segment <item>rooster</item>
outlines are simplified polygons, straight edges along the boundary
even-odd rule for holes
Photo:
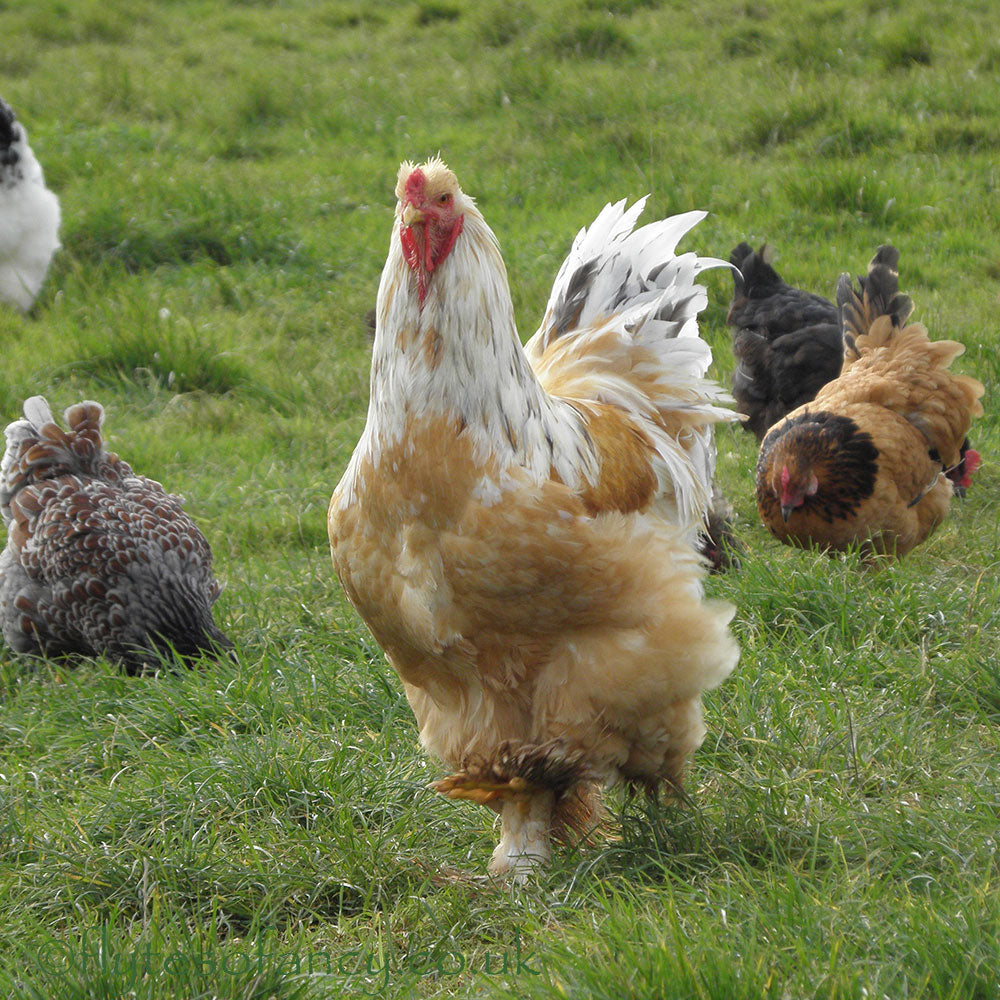
[[[125,461],[105,449],[101,432],[104,413],[100,404],[85,400],[65,412],[66,431],[54,423],[47,401],[38,395],[24,402],[24,418],[6,427],[6,449],[0,467],[0,507],[8,534],[6,547],[0,556],[0,623],[5,641],[17,652],[45,655],[80,654],[113,658],[135,672],[147,660],[172,651],[186,658],[232,646],[214,623],[210,610],[221,589],[211,572],[211,553],[206,539],[182,509],[180,497],[166,493],[160,484],[135,473]]]
[[[738,411],[748,416],[743,426],[762,440],[769,427],[790,411],[814,398],[817,391],[840,372],[843,358],[843,342],[837,307],[821,296],[787,285],[772,267],[772,249],[765,245],[755,252],[743,242],[729,256],[734,268],[734,292],[726,322],[734,328],[733,349],[737,364],[732,383]]]
[[[60,207],[57,197],[45,185],[42,170],[28,143],[25,130],[10,107],[0,98],[0,299],[25,312],[31,307],[41,287],[54,252],[59,246]]]
[[[732,418],[722,391],[704,379],[711,351],[697,335],[697,315],[707,298],[694,279],[701,269],[725,263],[672,253],[678,240],[704,216],[697,211],[634,229],[642,205],[611,204],[577,237],[557,276],[540,328],[523,349],[518,337],[507,276],[496,239],[474,203],[440,159],[399,168],[395,222],[378,298],[367,425],[330,503],[329,530],[334,566],[347,594],[398,671],[419,726],[422,745],[456,772],[432,786],[449,797],[485,803],[501,815],[501,834],[489,870],[521,880],[550,854],[550,835],[585,831],[593,823],[601,785],[622,779],[648,788],[680,788],[686,762],[703,739],[700,695],[731,673],[739,653],[727,627],[734,608],[703,598],[704,563],[695,548],[712,490],[714,423]]]
[[[880,247],[855,291],[847,274],[838,283],[838,299],[844,324],[845,354],[842,374],[819,391],[814,401],[794,410],[768,432],[761,445],[756,474],[757,509],[764,524],[783,542],[820,546],[839,551],[858,544],[870,559],[876,554],[902,556],[928,537],[947,514],[953,489],[947,473],[965,462],[962,450],[972,418],[982,414],[983,385],[974,378],[949,372],[950,364],[965,348],[953,341],[931,341],[921,324],[905,325],[913,307],[909,298],[898,293],[898,250],[888,245]]]

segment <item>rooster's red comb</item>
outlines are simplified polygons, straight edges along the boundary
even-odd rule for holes
[[[410,202],[417,202],[422,198],[426,183],[426,176],[420,167],[416,167],[410,173],[406,180],[404,188],[405,196],[406,200]]]

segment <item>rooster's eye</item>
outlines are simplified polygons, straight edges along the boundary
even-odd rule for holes
[[[452,197],[450,193],[445,193],[440,196],[438,200],[440,204],[444,205],[450,202]]]

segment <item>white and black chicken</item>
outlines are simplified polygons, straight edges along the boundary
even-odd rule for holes
[[[159,653],[191,657],[228,648],[233,644],[214,624],[211,609],[222,588],[212,574],[210,545],[182,507],[181,497],[166,493],[159,483],[134,473],[129,465],[104,447],[101,431],[104,413],[100,404],[86,400],[65,411],[66,431],[54,423],[47,400],[37,395],[24,402],[24,418],[6,427],[6,449],[0,467],[0,511],[7,528],[7,545],[0,557],[0,625],[5,640],[15,651],[44,655],[79,654],[108,656],[135,671]]]
[[[59,247],[60,206],[57,196],[46,187],[42,170],[28,143],[26,131],[9,106],[0,98],[0,300],[24,312],[30,309],[40,290],[54,253]]]

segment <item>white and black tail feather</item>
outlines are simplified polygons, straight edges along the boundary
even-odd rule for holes
[[[682,450],[674,440],[667,441],[654,419],[644,425],[660,456],[681,522],[704,525],[711,510],[716,459],[713,424],[734,419],[729,393],[705,377],[712,359],[711,348],[699,335],[698,315],[708,303],[705,289],[696,282],[701,271],[717,267],[731,268],[729,262],[688,252],[675,257],[676,245],[707,213],[692,211],[635,228],[646,201],[645,197],[626,209],[624,200],[606,206],[590,226],[580,231],[557,275],[541,325],[524,349],[535,365],[550,344],[560,338],[597,336],[614,329],[623,345],[632,344],[655,355],[658,380],[656,400],[638,401],[630,395],[630,387],[609,378],[600,400],[634,410],[650,408],[686,414],[689,430]]]
[[[698,337],[697,314],[708,301],[704,289],[694,283],[695,276],[705,269],[730,266],[726,261],[701,257],[691,253],[673,256],[678,243],[707,213],[694,210],[634,229],[647,199],[642,198],[626,210],[626,200],[607,205],[590,226],[580,230],[556,277],[541,326],[532,339],[538,351],[543,351],[554,337],[604,324],[611,316],[626,314],[629,331],[641,339]],[[706,362],[698,375],[708,370]]]

